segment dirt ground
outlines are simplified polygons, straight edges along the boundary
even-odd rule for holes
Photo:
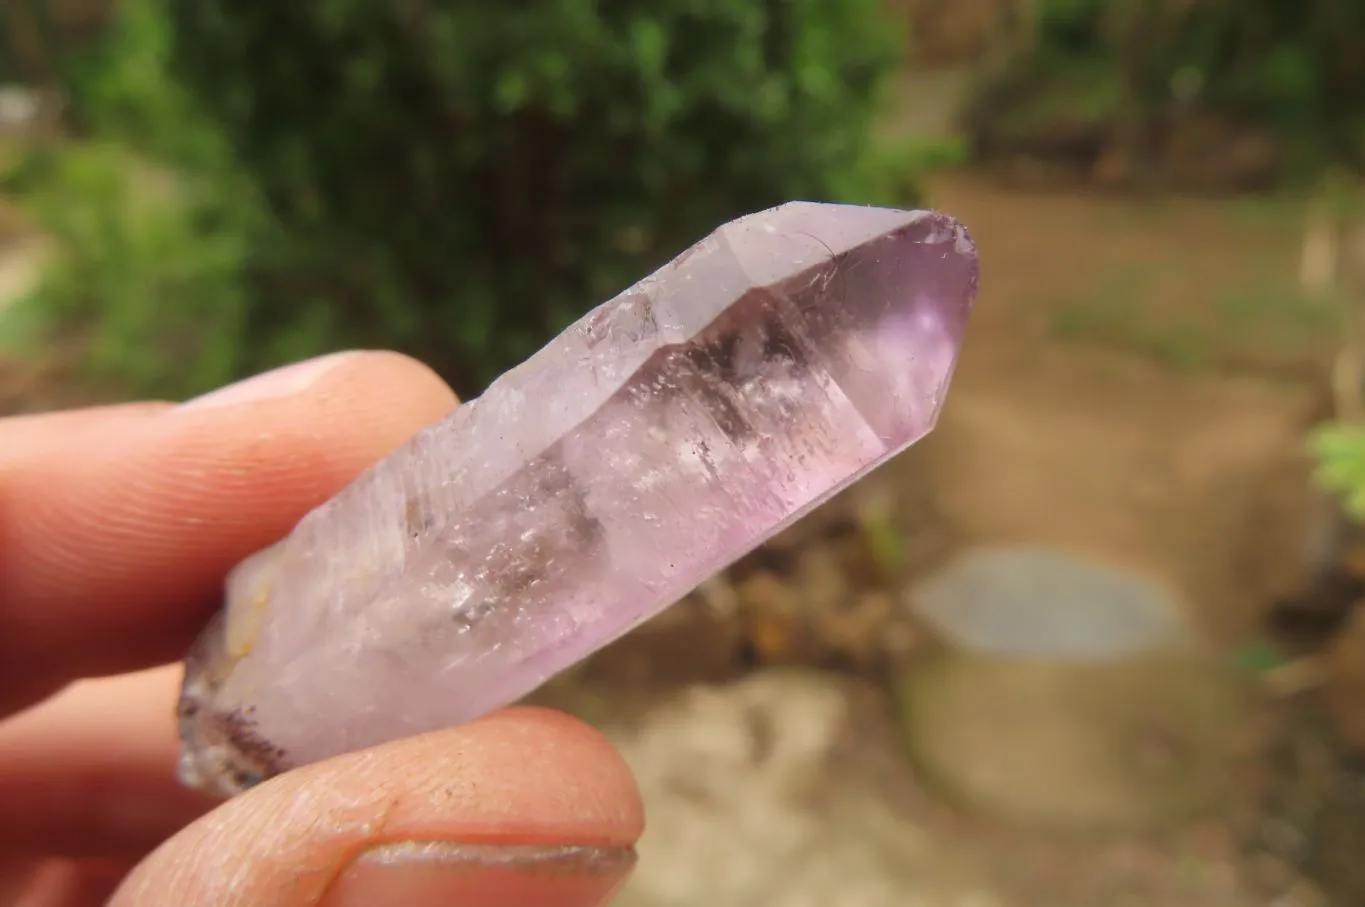
[[[1263,605],[1297,581],[1316,503],[1306,490],[1305,432],[1327,413],[1326,374],[1338,340],[1336,303],[1304,298],[1296,286],[1303,215],[1288,201],[1141,200],[1005,190],[974,176],[943,177],[932,186],[930,202],[962,218],[973,232],[983,258],[982,291],[947,411],[915,467],[938,470],[956,521],[984,540],[1029,540],[1075,549],[1161,575],[1187,594],[1199,623],[1220,640],[1230,642],[1257,632]]]
[[[937,433],[899,465],[905,481],[932,485],[940,515],[970,542],[1035,541],[1153,574],[1179,591],[1195,624],[1225,653],[1263,634],[1267,606],[1301,583],[1320,542],[1325,502],[1310,490],[1304,434],[1329,412],[1326,374],[1341,337],[1341,312],[1351,299],[1307,299],[1296,283],[1304,225],[1302,207],[1286,200],[1134,199],[1008,190],[971,175],[951,175],[934,183],[929,201],[963,219],[975,234],[983,259],[983,289],[950,401]],[[1273,790],[1271,811],[1245,823],[1226,815],[1182,842],[1135,846],[1144,871],[1127,888],[1135,903],[1213,899],[1221,903],[1314,903],[1316,895],[1300,894],[1268,851],[1314,866],[1333,903],[1355,903],[1365,890],[1353,857],[1365,837],[1360,780],[1322,767],[1336,759],[1313,731],[1282,735],[1275,759],[1259,753],[1253,773]],[[1029,859],[1000,858],[1020,871],[1011,886],[1021,904],[1070,902],[1087,873],[1046,876],[1038,868],[1079,856],[1068,847],[1043,847]],[[1218,894],[1178,881],[1193,863],[1240,880]],[[1209,846],[1225,851],[1216,859],[1197,856]],[[1324,854],[1306,855],[1325,833]]]

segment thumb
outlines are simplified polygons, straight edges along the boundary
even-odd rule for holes
[[[540,709],[518,708],[467,725],[343,756],[287,773],[225,803],[167,841],[128,875],[109,907],[160,907],[169,903],[207,907],[369,907],[376,905],[499,907],[596,907],[607,902],[634,866],[633,846],[644,826],[639,795],[625,763],[601,735],[573,719]]]

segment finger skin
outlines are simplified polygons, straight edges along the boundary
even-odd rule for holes
[[[643,829],[643,812],[637,788],[620,756],[598,732],[567,716],[541,709],[517,708],[456,728],[420,736],[311,765],[278,777],[230,801],[176,835],[135,869],[111,902],[111,907],[159,907],[166,904],[193,904],[199,907],[302,907],[316,903],[358,854],[376,844],[412,841],[633,846]]]
[[[183,787],[174,778],[178,744],[173,717],[182,668],[175,665],[134,674],[77,683],[55,696],[0,723],[0,854],[23,854],[85,859],[118,859],[130,864],[146,855],[168,837],[218,803]]]
[[[150,404],[0,421],[0,713],[40,698],[73,678],[144,667],[178,658],[214,607],[224,573],[244,556],[281,538],[303,514],[337,492],[367,467],[457,405],[451,390],[423,365],[395,353],[363,352],[346,356],[310,386],[294,395],[199,409]]]

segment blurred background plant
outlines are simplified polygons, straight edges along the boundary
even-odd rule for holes
[[[48,55],[70,102],[69,122],[80,140],[40,148],[7,176],[65,250],[63,267],[28,301],[31,328],[68,333],[80,324],[95,375],[140,393],[182,396],[264,367],[341,345],[384,343],[422,357],[469,395],[579,314],[727,218],[793,197],[914,202],[918,147],[897,148],[868,139],[885,84],[899,63],[900,36],[880,21],[876,1],[790,0],[735,5],[724,0],[603,5],[585,0],[506,6],[457,2],[365,4],[334,0],[309,5],[125,0],[107,30],[75,51]],[[43,20],[44,4],[30,3],[29,18]]]
[[[1330,423],[1320,428],[1313,436],[1313,450],[1319,462],[1318,479],[1327,490],[1341,495],[1347,511],[1354,520],[1365,521],[1365,429],[1357,425]]]
[[[1005,43],[996,64],[983,74],[965,110],[979,155],[996,159],[1024,153],[1044,154],[1109,178],[1157,180],[1196,188],[1268,186],[1285,179],[1312,180],[1324,165],[1343,162],[1358,168],[1365,160],[1365,8],[1351,0],[1309,0],[1303,3],[1239,2],[1232,0],[1041,0]]]

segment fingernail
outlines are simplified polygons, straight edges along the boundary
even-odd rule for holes
[[[399,904],[410,907],[602,907],[626,880],[635,862],[634,850],[619,847],[461,844],[445,842],[407,842],[377,846],[364,851],[334,880],[317,907],[385,907]]]
[[[306,390],[325,374],[353,355],[355,351],[344,351],[271,370],[189,400],[179,406],[179,410],[194,410],[228,406],[267,399],[292,396]]]

